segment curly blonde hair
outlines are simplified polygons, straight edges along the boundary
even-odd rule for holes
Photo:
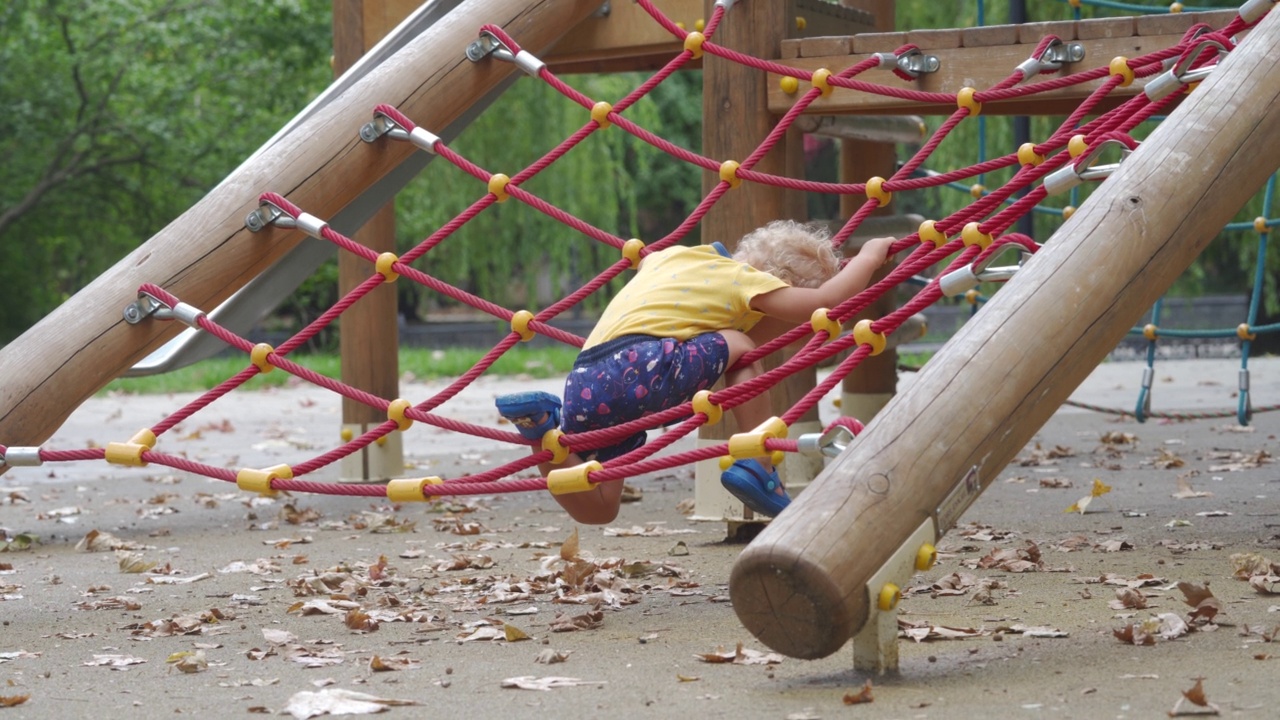
[[[829,230],[822,226],[802,224],[792,220],[778,220],[752,231],[739,240],[732,258],[774,276],[794,287],[816,288],[837,273],[840,267],[840,258],[832,246]]]

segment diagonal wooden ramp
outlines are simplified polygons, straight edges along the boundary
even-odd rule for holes
[[[879,609],[872,579],[923,527],[933,542],[945,532],[1167,288],[1280,165],[1280,12],[1272,12],[1073,215],[1041,252],[932,359],[907,391],[897,396],[864,431],[741,555],[730,576],[733,607],[744,625],[770,648],[797,658],[819,658],[837,652]]]
[[[156,283],[194,307],[210,311],[296,246],[304,237],[300,231],[275,228],[252,234],[243,223],[263,192],[277,192],[311,214],[328,218],[346,208],[366,190],[397,170],[415,150],[409,143],[362,143],[358,129],[371,119],[375,104],[393,104],[424,129],[437,132],[452,123],[517,70],[512,63],[489,61],[474,63],[465,58],[465,50],[486,23],[502,27],[525,49],[538,55],[599,8],[600,0],[467,0],[308,118],[255,154],[202,200],[0,352],[0,446],[35,446],[46,440],[83,401],[179,331],[181,324],[149,322],[129,326],[121,314],[144,282]],[[263,78],[264,92],[269,92],[270,78]]]

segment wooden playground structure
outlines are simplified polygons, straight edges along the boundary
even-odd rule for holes
[[[846,412],[874,421],[744,552],[732,572],[733,608],[747,628],[773,649],[801,659],[830,655],[855,636],[855,664],[880,671],[896,667],[895,586],[928,563],[930,548],[1254,191],[1280,166],[1280,80],[1270,70],[1280,55],[1280,18],[1273,12],[1070,219],[1050,245],[931,361],[909,391],[896,395],[896,358],[892,350],[870,359],[845,381]],[[0,443],[10,447],[42,444],[80,403],[175,334],[175,323],[127,323],[121,313],[143,283],[155,283],[197,307],[212,308],[288,253],[303,238],[300,231],[270,227],[254,234],[244,226],[262,191],[271,190],[314,212],[336,213],[380,187],[414,151],[408,143],[363,143],[357,134],[375,103],[392,104],[425,127],[446,128],[518,72],[512,63],[468,61],[463,51],[483,24],[498,25],[559,73],[649,69],[682,49],[663,29],[644,23],[634,3],[593,0],[473,0],[462,2],[274,144],[254,156],[192,208],[0,353]],[[954,93],[964,86],[987,87],[1005,76],[1047,32],[1085,47],[1084,68],[1173,43],[1196,21],[1220,21],[1233,12],[931,31],[896,31],[893,0],[844,0],[844,8],[810,0],[744,1],[734,6],[715,38],[722,45],[799,68],[840,67],[909,43],[939,58],[940,70],[920,77],[920,89]],[[730,63],[704,62],[704,156],[735,159],[750,154],[794,100],[773,77]],[[343,378],[378,395],[396,397],[394,292],[353,307],[362,334],[343,337]],[[732,239],[777,217],[807,219],[801,193],[746,183],[714,208],[702,223],[703,242]],[[335,66],[348,67],[418,5],[404,0],[337,0],[335,9]],[[951,108],[839,91],[811,106],[813,115],[895,115],[951,112]],[[841,174],[849,183],[892,174],[896,155],[890,141],[851,137],[841,143]],[[801,176],[803,133],[795,130],[755,168],[770,174]],[[986,104],[985,113],[1061,113],[1091,88],[1058,90],[1049,102]],[[699,468],[698,514],[742,516],[713,481],[714,467]],[[357,237],[379,252],[394,240],[394,216],[380,209]],[[712,11],[713,2],[674,0],[659,5],[689,26]],[[362,461],[365,476],[396,473],[396,445]],[[357,426],[387,419],[354,403],[344,405],[344,423]],[[816,371],[774,396],[775,405],[787,408]],[[723,442],[735,429],[728,423],[703,432],[704,442]],[[342,269],[344,286],[368,275],[367,263]],[[794,491],[819,470],[812,466],[787,479]],[[973,380],[996,366],[1003,372],[998,384]],[[819,426],[814,412],[792,429],[796,434]],[[846,216],[862,200],[843,198]],[[704,192],[721,181],[705,172]],[[872,306],[871,318],[890,309]]]

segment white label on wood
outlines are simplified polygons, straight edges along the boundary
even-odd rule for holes
[[[958,484],[938,506],[935,512],[939,536],[955,526],[958,520],[973,501],[978,497],[982,489],[978,476],[978,469],[976,465],[971,467]]]

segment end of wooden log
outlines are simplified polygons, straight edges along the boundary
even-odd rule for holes
[[[793,549],[768,542],[766,531],[744,551],[735,564],[730,579],[730,594],[734,609],[743,625],[758,639],[773,650],[799,659],[815,659],[828,656],[838,651],[866,621],[868,610],[866,593],[856,592],[850,597],[833,581],[827,568],[806,558]]]

